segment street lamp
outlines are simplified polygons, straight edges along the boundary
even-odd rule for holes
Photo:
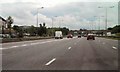
[[[100,7],[100,6],[97,8],[105,8],[106,14],[105,26],[105,30],[107,31],[107,20],[108,20],[107,17],[108,13],[107,15],[108,11],[107,13],[108,8],[114,8],[114,6],[106,7]],[[106,31],[106,36],[107,34],[107,33]]]
[[[95,22],[94,20],[95,26],[95,30],[97,30],[97,26],[96,23],[97,25],[96,21],[96,17],[98,16],[94,16],[94,18]]]
[[[98,30],[102,29],[101,28],[100,24],[101,26],[101,17],[105,17],[103,16],[94,16],[95,18],[98,17],[99,21],[98,26]]]
[[[38,21],[39,9],[43,9],[45,7],[40,7],[42,8],[37,8],[37,22],[36,27],[38,27]]]
[[[59,20],[59,28],[63,27],[62,26],[62,24],[64,20],[62,18],[60,19]]]
[[[58,17],[56,16],[55,16],[53,17],[52,18],[52,35],[54,36],[53,26],[54,20],[55,17]]]
[[[54,16],[53,18],[52,16],[52,27],[53,29],[54,18],[58,16]]]
[[[105,8],[106,14],[105,25],[106,34],[105,34],[107,37],[107,12],[108,8],[114,8],[114,6],[109,6],[111,7],[97,7],[100,8]]]

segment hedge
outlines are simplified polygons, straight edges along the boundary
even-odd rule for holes
[[[37,38],[36,36],[36,38],[34,37],[32,38],[4,38],[2,39],[2,43],[13,42],[25,41],[36,40],[47,39],[51,39],[53,37],[41,37]]]

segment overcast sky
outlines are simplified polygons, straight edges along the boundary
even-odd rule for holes
[[[14,25],[24,25],[28,26],[32,25],[36,26],[37,20],[36,21],[37,14],[37,10],[38,8],[39,16],[39,23],[41,23],[45,22],[48,28],[52,26],[52,17],[53,19],[53,26],[56,27],[66,27],[72,29],[78,29],[82,28],[89,29],[98,29],[99,27],[99,19],[100,21],[100,28],[103,29],[105,28],[105,21],[106,15],[105,10],[106,6],[108,10],[107,14],[108,22],[108,27],[112,27],[118,24],[118,1],[120,0],[83,0],[85,1],[81,0],[0,0],[0,15],[4,18],[6,19],[8,16],[12,16],[14,20]],[[114,8],[108,8],[112,6],[114,6]],[[44,7],[43,9],[39,9],[42,7]],[[98,8],[100,6],[103,8]]]

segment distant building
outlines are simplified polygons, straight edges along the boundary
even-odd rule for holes
[[[6,28],[7,27],[6,20],[0,16],[0,32],[1,34],[3,30],[4,31]]]
[[[75,33],[73,32],[77,32],[77,33],[82,35],[86,35],[90,33],[92,33],[98,36],[105,36],[107,32],[107,36],[111,36],[111,30],[70,30],[70,33],[73,34]]]
[[[26,29],[32,27],[30,26],[19,26],[22,28]]]

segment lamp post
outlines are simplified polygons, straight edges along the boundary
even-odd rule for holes
[[[95,24],[95,30],[97,30],[97,26],[96,23],[97,25],[96,21],[96,17],[98,16],[94,16],[94,21],[95,19],[94,24],[95,22],[94,26]]]
[[[105,17],[103,16],[94,16],[95,18],[98,17],[99,21],[98,26],[98,30],[101,30],[101,17]]]
[[[53,18],[52,16],[52,27],[53,29],[54,19],[56,17],[58,16],[54,16]]]
[[[45,7],[40,7],[42,8],[37,8],[37,20],[36,27],[38,27],[38,21],[39,9],[43,9]]]
[[[62,24],[64,20],[62,19],[60,19],[59,22],[59,28],[63,27],[62,26]]]
[[[107,15],[108,11],[108,8],[114,8],[114,6],[104,7],[100,7],[100,6],[97,8],[105,8],[106,19],[105,20],[105,25],[106,35],[107,37],[107,29],[108,21],[107,23],[108,17],[107,19],[108,13]]]
[[[54,18],[58,16],[54,16],[53,18],[52,16],[52,36],[54,36],[53,26],[54,22]]]

